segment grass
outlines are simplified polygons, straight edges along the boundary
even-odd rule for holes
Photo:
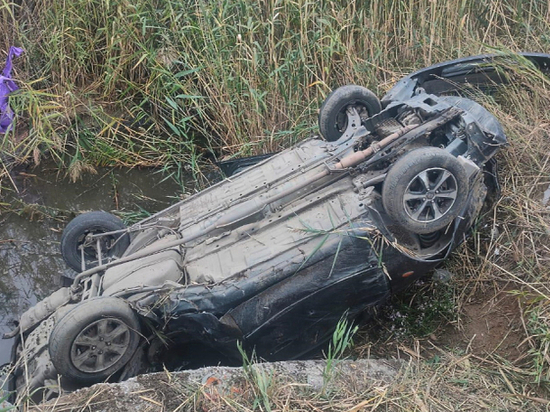
[[[429,363],[413,362],[403,364],[400,371],[396,376],[371,373],[364,373],[364,369],[353,369],[365,366],[351,361],[343,361],[332,381],[333,389],[329,397],[320,396],[318,391],[310,386],[302,373],[294,373],[279,369],[275,374],[276,380],[269,393],[269,409],[256,402],[255,384],[236,371],[211,370],[204,376],[209,378],[202,382],[188,379],[185,374],[165,372],[149,376],[139,381],[139,386],[133,386],[135,391],[121,396],[124,389],[98,385],[73,394],[66,398],[36,407],[34,411],[94,411],[124,408],[128,411],[137,406],[149,410],[194,411],[330,411],[339,412],[380,411],[403,412],[444,411],[544,411],[549,401],[531,392],[514,389],[524,378],[505,366],[495,374],[489,364],[481,365],[471,356],[444,353],[437,361]],[[267,365],[272,373],[277,367]]]
[[[48,0],[37,5],[0,1],[0,51],[15,43],[25,48],[26,54],[17,60],[16,78],[22,89],[10,98],[18,115],[17,130],[3,139],[2,151],[18,159],[39,162],[43,156],[51,156],[75,178],[99,165],[152,165],[164,168],[167,173],[181,174],[186,167],[197,172],[200,160],[275,151],[315,132],[315,115],[321,101],[333,87],[355,82],[369,87],[381,96],[402,74],[418,67],[459,56],[497,50],[547,50],[547,4],[520,0],[463,1],[443,6],[428,0],[383,0],[362,4],[354,1],[344,3],[270,0],[261,4],[243,0],[205,3],[194,0],[152,2],[141,0],[131,3],[121,0],[70,1]]]
[[[334,368],[339,361],[344,358],[344,353],[353,346],[353,338],[358,329],[358,326],[351,324],[346,318],[346,314],[344,314],[336,326],[331,340],[329,343],[326,355],[326,364],[323,373],[323,386],[321,391],[322,395],[326,395],[328,387],[334,376]]]
[[[274,371],[267,372],[258,360],[254,351],[249,355],[240,342],[237,342],[237,348],[242,357],[243,363],[243,370],[245,378],[251,386],[254,396],[252,404],[253,411],[259,408],[268,412],[272,412],[272,408],[270,398],[270,392],[273,391],[275,382],[273,377]]]
[[[475,274],[473,281],[479,281],[483,278],[511,283],[514,289],[527,293],[530,297],[525,301],[531,317],[527,326],[530,334],[537,330],[537,334],[532,335],[534,345],[546,353],[545,365],[536,376],[536,382],[548,384],[550,364],[547,353],[550,325],[548,321],[550,296],[548,272],[548,248],[550,237],[550,216],[546,207],[542,204],[543,192],[549,187],[550,165],[550,145],[546,126],[550,120],[550,115],[545,108],[550,102],[550,81],[526,70],[516,73],[514,85],[503,98],[501,105],[493,108],[498,118],[502,118],[510,140],[510,148],[501,154],[501,176],[502,194],[494,210],[493,219],[489,219],[486,227],[471,244],[474,249],[463,253],[461,266],[476,265],[477,271],[470,266],[468,272]]]
[[[403,293],[394,297],[390,305],[384,307],[379,322],[387,326],[391,339],[410,338],[424,338],[436,333],[442,325],[457,323],[456,302],[456,291],[457,285],[453,285],[453,282],[436,282],[434,285],[433,280],[422,280],[416,282],[413,286]]]
[[[316,132],[316,113],[329,90],[347,83],[362,84],[381,96],[405,73],[440,61],[485,52],[548,51],[550,44],[550,5],[540,0],[496,0],[441,2],[426,0],[376,0],[368,2],[301,1],[269,0],[261,3],[244,0],[220,2],[119,0],[16,2],[0,0],[0,53],[13,44],[24,47],[27,53],[15,61],[15,78],[22,89],[9,99],[17,115],[16,130],[0,137],[0,189],[4,193],[11,184],[7,169],[13,162],[39,163],[47,156],[74,180],[102,165],[159,167],[166,174],[180,177],[191,172],[196,179],[202,179],[201,168],[208,161],[232,156],[274,152]],[[489,98],[473,91],[465,92],[493,112],[505,128],[511,145],[499,153],[501,196],[479,222],[472,235],[444,267],[455,275],[449,284],[426,286],[400,298],[401,335],[389,334],[382,343],[406,347],[412,363],[399,380],[382,387],[345,388],[331,401],[288,384],[261,395],[262,408],[289,409],[351,410],[366,400],[363,410],[418,411],[437,410],[545,410],[550,380],[550,220],[548,206],[542,204],[543,193],[550,185],[550,111],[550,82],[526,64],[514,68],[513,82]],[[427,337],[443,333],[442,324],[458,330],[464,327],[465,311],[473,296],[486,296],[488,302],[500,292],[518,296],[524,328],[524,358],[518,364],[495,353],[481,354],[468,347],[440,347]],[[362,331],[357,353],[367,356],[374,343]]]

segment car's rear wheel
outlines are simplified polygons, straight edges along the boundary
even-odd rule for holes
[[[120,299],[111,297],[103,297],[83,302],[75,307],[59,320],[51,334],[49,342],[49,350],[51,359],[58,373],[68,378],[85,383],[91,383],[103,381],[123,368],[136,351],[140,340],[139,323],[137,316],[127,303]]]
[[[62,256],[68,266],[78,272],[82,272],[82,247],[84,250],[84,257],[86,269],[97,266],[99,257],[97,240],[89,240],[88,235],[93,235],[121,231],[126,228],[123,222],[117,217],[109,213],[101,211],[95,211],[82,214],[73,219],[66,227],[62,234],[61,243],[61,248]],[[130,243],[130,239],[128,233],[116,233],[100,237],[99,241],[103,262],[115,257],[120,257],[124,252]]]
[[[456,218],[463,208],[467,199],[468,187],[468,178],[464,168],[458,159],[443,149],[429,147],[414,150],[408,153],[398,160],[389,170],[384,183],[382,194],[382,201],[387,214],[400,226],[414,233],[421,234],[431,233],[444,228]]]
[[[361,118],[372,116],[380,112],[382,108],[380,101],[376,95],[367,88],[355,85],[347,85],[338,88],[328,95],[320,108],[319,117],[319,127],[321,135],[328,141],[336,141],[343,135],[348,125],[347,109],[351,106],[355,109]]]

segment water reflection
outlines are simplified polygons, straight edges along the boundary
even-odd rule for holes
[[[56,169],[45,166],[39,170],[15,172],[13,177],[19,191],[3,198],[2,202],[10,204],[16,211],[7,211],[0,214],[0,335],[12,329],[12,323],[28,308],[60,287],[63,276],[70,278],[75,275],[63,262],[59,249],[59,244],[63,227],[74,212],[89,210],[99,210],[129,212],[146,210],[152,213],[174,203],[182,191],[180,185],[171,180],[162,181],[163,176],[150,170],[121,170],[103,169],[96,175],[88,175],[81,181],[73,183],[57,175]],[[11,340],[0,340],[0,364],[8,362],[12,344]],[[27,207],[27,203],[41,206]]]

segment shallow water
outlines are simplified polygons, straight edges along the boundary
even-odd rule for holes
[[[181,185],[170,179],[163,181],[164,176],[149,169],[100,169],[97,175],[88,174],[76,184],[57,174],[55,168],[46,166],[33,170],[21,170],[13,172],[13,180],[19,192],[14,191],[0,199],[0,203],[9,203],[17,212],[4,212],[0,214],[0,335],[12,329],[14,321],[28,308],[62,286],[63,278],[72,278],[76,273],[66,267],[59,250],[61,233],[68,220],[80,211],[101,210],[127,213],[143,211],[154,212],[160,210],[177,201],[182,191]],[[9,361],[12,340],[0,340],[0,365]]]

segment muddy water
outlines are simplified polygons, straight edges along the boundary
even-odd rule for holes
[[[61,233],[68,220],[78,211],[101,210],[128,213],[144,211],[153,212],[160,210],[177,201],[183,191],[181,185],[170,179],[163,181],[164,176],[151,170],[101,169],[96,176],[89,174],[76,184],[58,175],[53,167],[45,166],[37,170],[20,170],[13,173],[13,180],[18,190],[3,196],[0,203],[8,203],[13,211],[0,213],[0,335],[12,329],[13,323],[25,310],[57,289],[76,274],[63,263],[59,248]],[[0,365],[9,361],[12,340],[0,340]]]

